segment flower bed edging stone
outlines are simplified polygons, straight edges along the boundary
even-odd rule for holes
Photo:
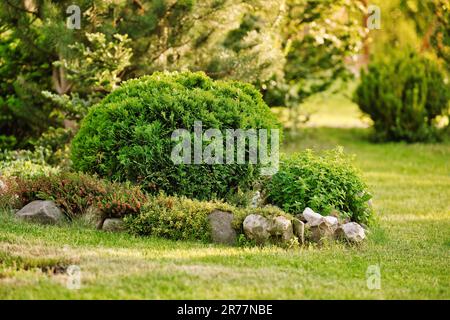
[[[211,236],[214,243],[226,244],[231,245],[235,245],[237,241],[237,233],[233,227],[232,223],[234,219],[234,215],[232,213],[218,210],[214,210],[209,214],[208,218],[211,228]]]
[[[255,213],[247,215],[242,224],[242,228],[246,237],[260,246],[269,242],[274,243],[287,244],[296,238],[301,245],[308,241],[320,243],[324,240],[345,240],[352,243],[361,243],[366,237],[366,229],[358,223],[345,221],[341,224],[335,216],[323,216],[306,207],[303,213],[291,218],[281,215],[276,215],[268,217]],[[15,214],[18,218],[42,224],[56,224],[67,219],[53,201],[36,200],[28,204]],[[233,226],[234,215],[230,212],[223,211],[215,209],[208,216],[208,221],[210,225],[212,242],[229,245],[236,245],[238,233]],[[124,221],[118,218],[102,218],[99,212],[93,208],[87,210],[85,219],[102,231],[115,232],[120,232],[126,229]]]
[[[16,217],[20,219],[26,220],[43,224],[56,224],[66,220],[65,216],[53,201],[36,200],[29,203],[16,213]]]
[[[321,243],[325,240],[346,240],[353,243],[361,243],[365,238],[365,230],[362,226],[355,222],[348,222],[341,224],[337,218],[333,216],[323,216],[307,207],[300,216],[290,219],[283,216],[277,216],[269,218],[256,214],[250,214],[244,219],[243,226],[244,232],[247,238],[254,241],[258,244],[264,244],[275,238],[282,243],[287,243],[292,240],[294,236],[298,238],[299,243],[304,244],[306,240],[317,243]],[[305,240],[305,231],[307,231],[308,236]]]

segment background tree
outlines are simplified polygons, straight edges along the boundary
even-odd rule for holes
[[[349,0],[311,2],[303,0],[206,0],[202,1],[186,0],[120,0],[114,1],[84,0],[76,1],[81,10],[81,29],[70,29],[66,27],[67,9],[73,1],[27,0],[5,0],[0,5],[0,46],[3,58],[0,67],[0,87],[4,88],[0,94],[1,111],[0,126],[3,135],[17,137],[22,148],[51,126],[77,127],[75,121],[83,117],[87,109],[119,85],[121,81],[162,70],[181,70],[204,71],[214,79],[233,79],[252,83],[261,88],[269,105],[296,107],[307,97],[327,89],[339,78],[344,79],[349,77],[345,62],[361,49],[361,6]]]
[[[185,69],[209,71],[215,78],[232,78],[251,82],[270,77],[283,57],[276,43],[275,29],[283,4],[276,1],[213,0],[209,1],[168,0],[138,1],[125,0],[112,2],[100,1],[78,1],[82,14],[81,29],[67,29],[66,24],[66,10],[72,1],[7,0],[0,4],[0,20],[1,24],[0,43],[2,61],[0,66],[1,86],[0,100],[2,111],[0,126],[3,135],[18,137],[21,146],[25,146],[30,137],[37,137],[51,125],[58,125],[68,118],[80,118],[86,108],[112,90],[123,80],[151,73],[158,70],[181,70]],[[223,44],[228,31],[238,27],[247,12],[257,12],[264,20],[258,30],[253,30],[241,40],[246,45],[238,52]],[[82,112],[77,116],[74,111]]]
[[[401,0],[383,1],[379,0],[374,3],[381,7],[382,17],[382,30],[375,30],[371,32],[373,55],[384,55],[387,51],[398,50],[403,50],[411,48],[415,49],[423,53],[442,59],[444,67],[448,69],[450,65],[450,0],[430,0],[426,1],[414,0]]]
[[[442,57],[448,70],[450,67],[450,0],[438,0],[420,1],[416,0],[412,1],[401,0],[401,7],[407,16],[414,22],[417,33],[422,37],[421,48],[422,51],[433,50],[440,59]]]
[[[286,12],[281,30],[284,51],[286,58],[286,62],[283,67],[283,78],[273,78],[264,88],[266,100],[272,105],[287,106],[293,110],[291,118],[295,125],[299,118],[298,106],[308,98],[317,93],[325,91],[341,80],[348,80],[351,76],[349,64],[356,55],[361,52],[363,41],[367,32],[361,22],[367,8],[358,1],[343,0],[333,1],[318,1],[288,0]]]

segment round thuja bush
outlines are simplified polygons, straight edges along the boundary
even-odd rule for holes
[[[241,164],[226,162],[224,151],[223,161],[194,163],[194,150],[199,157],[194,138],[201,139],[203,151],[212,143],[222,144],[225,151],[227,129],[278,129],[279,125],[258,91],[252,85],[231,81],[214,81],[202,73],[182,72],[184,73],[157,73],[137,79],[127,81],[89,111],[72,143],[72,158],[74,169],[85,172],[92,173],[117,181],[129,181],[140,184],[146,191],[154,193],[163,192],[170,195],[180,195],[200,199],[226,198],[239,190],[248,190],[260,176],[259,165],[248,162]],[[181,140],[173,138],[173,134],[183,128],[188,135],[179,152],[192,163],[185,161],[181,163],[174,162],[172,155],[175,147],[180,146]],[[216,129],[224,136],[221,141],[218,136],[208,137],[194,133],[194,125],[200,123],[203,134],[208,129]],[[244,150],[247,160],[249,157],[248,138]]]
[[[380,141],[404,141],[411,142],[440,140],[447,125],[444,120],[450,116],[449,100],[450,96],[450,84],[444,68],[436,61],[411,51],[390,54],[370,64],[367,71],[362,72],[361,81],[355,93],[355,101],[363,112],[369,115],[374,123],[375,134],[374,139]]]
[[[281,158],[279,171],[265,184],[265,191],[268,202],[275,205],[292,214],[301,213],[307,206],[325,216],[337,211],[342,218],[348,218],[356,222],[369,223],[372,219],[373,212],[368,202],[371,198],[366,186],[362,180],[358,171],[353,165],[351,159],[343,153],[342,149],[338,148],[319,155],[310,150]]]

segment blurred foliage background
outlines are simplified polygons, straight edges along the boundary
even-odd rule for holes
[[[294,129],[311,117],[304,103],[318,95],[345,91],[344,86],[349,83],[354,85],[360,73],[374,58],[387,55],[390,51],[412,49],[436,61],[448,72],[449,66],[450,29],[449,0],[395,0],[391,1],[345,0],[326,1],[286,0],[107,0],[54,1],[46,0],[5,0],[0,3],[0,146],[1,150],[46,148],[64,158],[68,143],[88,109],[126,80],[162,70],[180,70],[203,71],[213,79],[233,79],[254,84],[260,90],[268,106],[280,108],[287,114],[285,125]],[[370,4],[381,8],[381,30],[369,30],[366,24]],[[79,5],[81,16],[80,30],[67,28],[67,20],[70,15],[66,10],[72,4]]]

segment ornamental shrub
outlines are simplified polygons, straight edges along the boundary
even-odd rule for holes
[[[204,130],[211,128],[219,129],[225,135],[225,129],[268,129],[280,128],[269,108],[263,101],[259,92],[251,85],[229,81],[214,81],[202,73],[182,72],[184,73],[159,73],[126,82],[89,111],[72,143],[72,161],[75,169],[119,181],[129,181],[140,184],[146,191],[156,193],[163,191],[171,196],[175,194],[200,199],[224,198],[238,191],[250,188],[259,175],[258,165],[248,164],[209,165],[204,163],[188,165],[184,164],[176,165],[171,161],[171,152],[176,142],[171,140],[172,133],[178,129],[193,131],[195,121],[201,121]]]
[[[58,205],[69,218],[74,218],[84,213],[90,206],[94,206],[98,208],[103,218],[112,217],[120,218],[128,214],[136,214],[140,212],[140,208],[147,200],[147,195],[137,186],[132,186],[129,184],[113,183],[106,180],[80,173],[64,172],[56,174],[51,174],[47,176],[42,175],[31,177],[1,177],[5,186],[0,191],[0,201],[3,200],[5,205],[13,207],[20,208],[31,201],[38,200],[52,200]]]
[[[319,157],[311,150],[281,158],[279,171],[265,184],[265,191],[268,202],[275,205],[292,214],[301,213],[307,206],[325,216],[337,210],[342,218],[349,218],[353,221],[367,223],[371,221],[372,211],[368,203],[372,196],[366,191],[366,187],[358,172],[352,164],[350,158],[344,155],[343,150],[338,148],[327,152]]]
[[[151,198],[143,207],[142,213],[138,215],[130,215],[124,218],[128,230],[134,234],[139,235],[149,235],[176,240],[200,240],[206,242],[210,242],[211,238],[207,215],[215,209],[214,203],[198,201],[182,197],[166,196],[161,194]]]
[[[381,141],[398,141],[403,140],[408,142],[427,141],[434,141],[440,138],[436,123],[441,116],[449,116],[450,84],[443,68],[435,61],[410,51],[406,53],[397,53],[385,59],[377,61],[369,65],[368,71],[362,73],[361,82],[355,93],[355,101],[363,112],[369,115],[374,123],[375,139]]]

